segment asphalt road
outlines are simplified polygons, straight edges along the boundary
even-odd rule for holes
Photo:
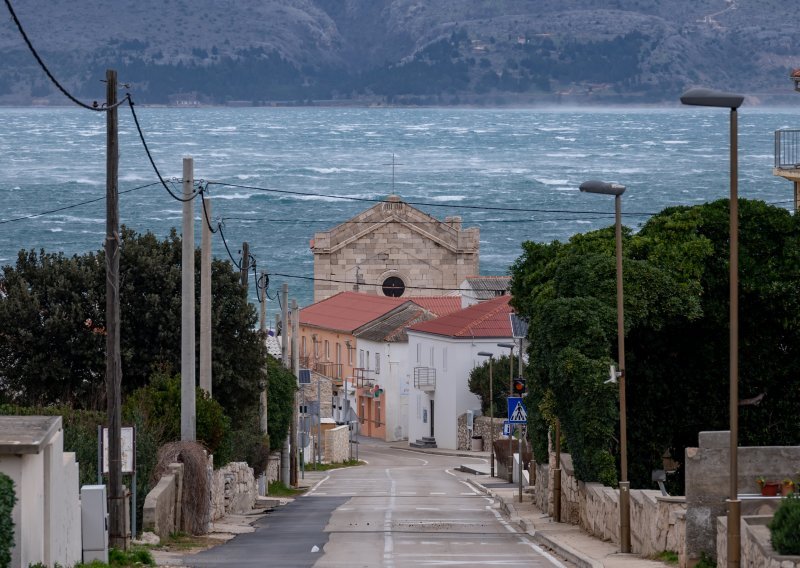
[[[385,444],[366,441],[361,444],[360,457],[367,465],[313,474],[318,480],[306,495],[276,510],[257,522],[255,532],[238,536],[229,542],[186,560],[190,566],[258,566],[334,568],[382,567],[389,568],[452,566],[550,567],[563,565],[540,549],[528,536],[506,522],[499,513],[496,503],[466,482],[467,475],[453,470],[459,465],[474,459],[426,454],[388,448]]]

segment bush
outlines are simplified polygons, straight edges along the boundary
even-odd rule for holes
[[[781,555],[800,555],[800,496],[794,493],[787,496],[782,502],[769,525],[771,533],[771,539],[773,548]]]
[[[9,477],[4,474],[0,473],[0,567],[4,568],[10,565],[11,557],[11,550],[14,545],[14,524],[12,518],[12,513],[16,500],[13,481]]]

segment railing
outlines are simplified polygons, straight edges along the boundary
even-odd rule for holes
[[[366,368],[354,368],[354,374],[355,378],[357,387],[361,388],[365,388],[373,386],[374,381],[371,370]]]
[[[341,379],[343,375],[342,370],[342,364],[339,364],[331,362],[314,362],[314,371],[320,374],[330,378],[337,379]]]
[[[309,356],[302,356],[302,354],[299,358],[299,363],[301,368],[305,368],[310,369],[312,366],[312,358]]]
[[[778,169],[800,169],[800,130],[775,130],[774,167]]]
[[[436,386],[436,369],[428,367],[414,367],[414,387],[420,390],[427,391],[434,391]]]

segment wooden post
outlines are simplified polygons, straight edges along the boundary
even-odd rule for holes
[[[192,441],[196,440],[195,375],[195,298],[194,275],[194,228],[193,201],[188,200],[183,203],[182,251],[182,304],[181,351],[181,441]],[[183,198],[188,199],[193,193],[193,159],[188,157],[183,159]]]
[[[249,245],[247,242],[243,242],[242,247],[241,274],[241,283],[247,291],[248,285],[249,259]]]
[[[296,488],[298,484],[298,449],[299,451],[298,428],[299,411],[296,393],[293,398],[294,402],[293,418],[291,428],[292,437],[291,470],[291,483]],[[291,347],[292,369],[297,380],[299,381],[299,355],[297,338],[299,333],[299,310],[296,300],[292,300],[292,313],[291,318],[292,328]]]
[[[117,100],[117,72],[109,69],[106,72],[107,94],[107,185],[105,259],[106,257],[106,374],[107,410],[109,425],[108,443],[109,447],[109,545],[125,551],[128,543],[125,531],[125,512],[122,479],[121,440],[121,377],[120,328],[119,265],[120,248],[118,190],[118,164],[119,160]]]

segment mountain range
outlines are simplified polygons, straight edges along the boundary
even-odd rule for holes
[[[70,91],[87,100],[104,96],[101,81],[107,68],[115,68],[139,104],[518,104],[561,103],[590,104],[675,101],[682,90],[698,85],[746,93],[753,103],[789,102],[794,94],[788,73],[800,63],[800,46],[794,39],[800,3],[792,0],[147,0],[18,0],[12,4],[30,40],[53,73]],[[0,104],[65,104],[38,65],[9,15],[0,20]]]

